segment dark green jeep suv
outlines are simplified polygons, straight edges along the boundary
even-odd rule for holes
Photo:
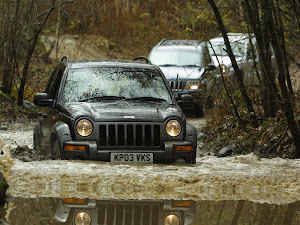
[[[34,103],[41,108],[38,117],[38,123],[35,128],[33,138],[35,151],[39,154],[44,155],[48,158],[94,160],[117,162],[170,163],[195,163],[197,140],[197,135],[194,127],[186,123],[185,116],[182,112],[164,76],[159,67],[148,62],[143,62],[136,60],[129,61],[111,60],[93,60],[69,61],[68,57],[63,57],[61,61],[55,68],[50,78],[45,92],[36,94],[34,98]],[[185,104],[192,100],[191,96],[185,95],[180,103]]]

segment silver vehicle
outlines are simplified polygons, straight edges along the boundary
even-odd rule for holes
[[[235,33],[227,33],[232,50],[238,65],[239,69],[242,71],[245,85],[249,86],[258,84],[258,80],[256,74],[255,61],[257,53],[256,52],[256,40],[253,34]],[[215,66],[219,68],[220,65],[225,80],[234,81],[234,71],[232,66],[231,61],[227,53],[225,44],[222,35],[218,36],[218,37],[211,39],[208,44],[209,50]],[[222,73],[218,72],[214,79],[210,79],[207,83],[208,89],[212,86],[217,85],[222,85],[221,74]]]
[[[172,89],[176,94],[179,101],[187,94],[193,96],[193,103],[189,105],[186,105],[184,109],[192,109],[197,116],[203,116],[203,106],[205,95],[202,91],[202,84],[204,80],[215,68],[211,59],[206,42],[201,40],[172,40],[164,39],[155,46],[151,51],[148,57],[152,63],[158,65],[166,77]]]

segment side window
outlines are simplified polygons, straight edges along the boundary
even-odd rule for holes
[[[62,70],[58,69],[57,68],[53,75],[48,85],[46,92],[47,92],[50,99],[56,99],[59,88],[60,82],[61,82],[62,74],[63,74]]]
[[[54,81],[55,81],[57,73],[57,68],[55,68],[55,69],[52,73],[47,85],[46,91],[44,92],[48,93],[48,95],[50,94],[50,90],[52,89]]]
[[[55,84],[54,90],[53,93],[54,99],[57,99],[58,95],[58,93],[61,82],[63,74],[63,71],[61,70],[59,70]]]

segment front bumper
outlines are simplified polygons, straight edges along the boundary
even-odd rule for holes
[[[110,149],[98,149],[97,141],[75,141],[71,140],[69,141],[65,141],[62,146],[60,146],[63,152],[64,159],[80,159],[87,160],[104,161],[109,162],[111,153],[115,152],[120,153],[153,153],[153,163],[174,163],[180,159],[184,159],[188,163],[195,163],[196,150],[196,146],[194,146],[192,142],[186,141],[164,141],[162,149],[157,149],[153,150],[145,149],[136,150],[130,149],[118,149],[114,150]],[[85,150],[66,150],[65,145],[74,146],[86,146]],[[193,146],[193,150],[176,151],[174,146]]]

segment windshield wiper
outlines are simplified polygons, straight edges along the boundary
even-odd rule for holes
[[[84,102],[92,100],[90,101],[95,101],[110,100],[121,100],[126,98],[122,96],[92,96],[94,97],[90,97],[85,99],[79,100],[79,102]]]
[[[158,66],[165,67],[170,67],[174,66],[177,67],[177,65],[173,64],[162,64]]]
[[[154,97],[137,97],[133,98],[127,98],[124,100],[129,101],[151,101],[160,102],[164,102],[167,100],[163,99]]]

